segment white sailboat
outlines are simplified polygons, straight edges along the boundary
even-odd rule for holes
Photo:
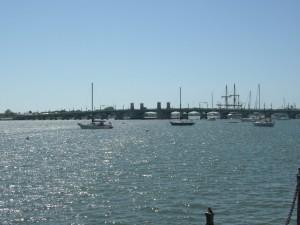
[[[181,86],[180,88],[180,111],[179,120],[174,121],[170,121],[170,124],[173,126],[190,126],[195,124],[194,122],[187,120],[182,120],[181,104]]]
[[[207,115],[207,120],[210,121],[214,121],[221,118],[221,114],[219,112],[215,111],[210,111],[212,112],[208,112]],[[212,108],[214,108],[213,97],[213,92],[212,95]]]
[[[272,119],[273,118],[268,118],[260,117],[262,118],[258,118],[258,119],[253,121],[253,125],[255,126],[266,127],[273,127],[275,123],[274,122]],[[260,109],[260,85],[258,86],[259,98],[259,111]]]
[[[78,125],[79,125],[81,129],[112,129],[113,127],[110,121],[108,124],[105,120],[96,120],[94,119],[93,108],[93,83],[91,84],[92,88],[92,119],[91,123],[87,124],[78,123]]]

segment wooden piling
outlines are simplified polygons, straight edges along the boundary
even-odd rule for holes
[[[214,220],[213,222],[214,217],[214,214],[211,208],[209,206],[208,210],[209,211],[205,213],[206,219],[206,225],[214,225]]]
[[[298,194],[297,198],[298,196],[297,201],[297,225],[300,225],[300,168],[298,168],[297,183],[297,196]]]

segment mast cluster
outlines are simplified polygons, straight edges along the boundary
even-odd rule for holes
[[[234,83],[234,93],[232,94],[228,94],[228,89],[226,84],[226,86],[225,95],[221,97],[224,98],[224,104],[219,103],[219,104],[216,105],[220,108],[224,108],[226,109],[231,108],[236,109],[240,109],[242,108],[242,104],[240,102],[239,97],[240,97],[236,92],[236,88]],[[229,100],[233,99],[232,100],[232,101]]]

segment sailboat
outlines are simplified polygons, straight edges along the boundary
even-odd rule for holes
[[[110,121],[108,124],[107,124],[105,120],[96,120],[94,119],[93,108],[93,83],[91,84],[92,90],[92,119],[91,123],[87,124],[78,123],[78,125],[79,125],[81,129],[112,129],[113,127]]]
[[[211,112],[207,112],[207,120],[210,121],[214,121],[218,119],[220,119],[221,116],[219,112],[215,111],[209,111]],[[213,96],[213,92],[212,95],[212,109],[214,109]]]
[[[182,115],[181,108],[181,86],[180,88],[180,111],[179,120],[174,121],[170,121],[170,122],[172,126],[187,126],[194,125],[195,123],[191,121],[187,120],[182,120],[182,118],[181,113]]]
[[[273,118],[267,118],[262,117],[258,118],[259,119],[253,121],[253,125],[255,126],[266,127],[273,127],[275,123],[274,122],[272,119]],[[258,86],[259,98],[259,112],[260,110],[260,85]]]

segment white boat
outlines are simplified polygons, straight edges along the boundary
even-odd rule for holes
[[[174,121],[170,121],[170,124],[173,126],[190,126],[195,124],[194,122],[187,120],[182,120],[181,111],[181,86],[180,88],[180,111],[179,120]]]
[[[215,119],[220,119],[220,113],[215,111],[211,111],[213,112],[208,112],[207,115],[207,120],[212,121],[217,120]]]
[[[229,123],[239,123],[242,117],[242,114],[237,112],[230,112],[227,116],[228,121],[229,119]]]
[[[181,126],[192,125],[196,124],[194,122],[187,120],[177,120],[175,121],[170,121],[171,125],[174,126]]]
[[[111,123],[112,122],[108,122],[108,123],[104,120],[96,120],[94,119],[93,110],[93,83],[91,84],[92,86],[92,119],[91,123],[87,124],[78,123],[78,125],[79,125],[81,129],[112,129],[113,127]]]
[[[271,118],[263,118],[256,121],[253,121],[253,125],[255,126],[266,127],[273,127],[275,123],[274,122]]]
[[[88,124],[84,124],[78,123],[78,125],[79,125],[81,129],[112,129],[113,127],[111,123],[112,122],[108,122],[108,123],[104,120],[98,120],[100,121],[94,120],[92,118],[92,122]]]
[[[240,121],[245,122],[251,122],[254,120],[250,117],[244,117],[240,119],[242,120]]]
[[[242,118],[242,114],[237,112],[231,112],[227,115],[227,119],[236,119],[240,120]]]
[[[273,127],[275,123],[274,122],[272,119],[273,118],[266,118],[262,115],[258,113],[257,116],[257,118],[253,121],[253,125],[255,126],[266,127]],[[260,109],[260,85],[258,85],[259,101],[259,111]]]

